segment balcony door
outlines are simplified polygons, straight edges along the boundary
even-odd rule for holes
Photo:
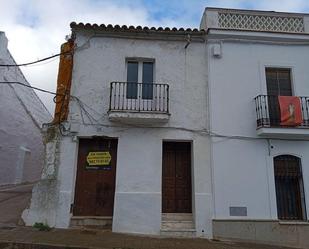
[[[153,98],[154,96],[153,81],[154,72],[153,74],[154,64],[152,61],[144,61],[128,60],[127,63],[127,81],[126,92],[125,97],[126,95],[126,103],[129,109],[135,111],[145,111],[152,110],[154,103]]]
[[[153,97],[153,62],[145,61],[141,62],[137,61],[128,61],[127,64],[127,98],[132,99],[136,99],[140,98],[145,99],[152,99]]]
[[[268,104],[269,117],[270,125],[273,126],[280,126],[280,111],[278,99],[278,96],[292,96],[291,75],[291,70],[287,68],[266,68],[266,82],[267,86]]]

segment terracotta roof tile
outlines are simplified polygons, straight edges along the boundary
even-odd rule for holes
[[[119,26],[121,25],[115,25],[109,24],[106,26],[105,24],[97,25],[99,24],[95,24],[85,23],[87,24],[81,23],[71,22],[70,27],[73,29],[87,29],[105,31],[119,31],[119,32],[123,31],[128,32],[128,31],[137,32],[141,32],[143,33],[148,32],[169,33],[192,33],[201,34],[205,32],[204,30],[200,30],[196,28],[190,29],[192,28],[185,28],[187,29],[172,27],[174,28],[164,27],[166,28],[161,27],[155,28],[157,27],[151,27],[143,26],[145,27],[139,26],[135,27],[131,25],[129,27],[125,25]]]

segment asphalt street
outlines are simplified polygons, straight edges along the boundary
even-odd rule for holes
[[[21,215],[23,211],[30,203],[31,196],[31,192],[34,184],[23,184],[25,185],[9,186],[0,187],[0,228],[11,227],[17,226],[22,224]]]

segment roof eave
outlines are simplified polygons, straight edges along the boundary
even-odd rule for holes
[[[102,36],[123,38],[144,39],[152,39],[175,40],[180,40],[178,39],[184,40],[183,36],[190,36],[191,41],[204,41],[204,37],[206,33],[205,30],[177,28],[164,28],[160,27],[158,28],[150,27],[152,28],[137,26],[138,27],[130,26],[125,26],[114,25],[116,26],[110,25],[105,25],[89,24],[85,24],[81,23],[77,24],[73,22],[70,26],[73,33],[85,32],[89,32],[94,33],[98,36]]]

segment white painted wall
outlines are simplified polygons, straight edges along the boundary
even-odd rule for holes
[[[38,180],[40,177],[44,159],[43,151],[44,149],[41,132],[40,128],[43,122],[49,122],[51,117],[45,107],[32,89],[14,85],[8,85],[0,84],[0,139],[0,185],[11,184],[26,182],[32,182]],[[28,84],[19,68],[13,67],[10,68],[0,67],[0,81],[19,81]],[[15,63],[10,53],[7,48],[7,40],[4,33],[0,31],[0,60],[1,64],[13,64]]]
[[[210,130],[215,133],[226,136],[245,136],[253,139],[245,139],[212,137],[212,159],[214,174],[215,218],[220,219],[276,219],[277,215],[274,180],[273,163],[273,157],[280,154],[294,154],[301,157],[306,197],[309,201],[308,174],[309,157],[308,159],[309,142],[293,141],[269,140],[270,147],[266,139],[256,139],[256,119],[254,97],[260,94],[266,94],[265,66],[284,67],[290,67],[292,71],[293,90],[295,95],[304,96],[309,96],[308,77],[309,79],[308,63],[309,53],[308,46],[266,44],[230,41],[225,40],[222,44],[222,58],[216,58],[211,55],[211,48],[217,42],[208,44],[210,100],[211,125]],[[248,208],[248,217],[230,217],[229,212],[229,206],[240,206]],[[253,36],[247,39],[254,39]]]
[[[198,44],[192,43],[186,51],[184,48],[185,42],[141,41],[105,38],[93,38],[90,42],[90,48],[76,54],[74,68],[75,72],[74,79],[78,79],[73,86],[73,95],[79,96],[88,104],[103,114],[108,111],[109,89],[109,81],[126,81],[125,61],[126,57],[142,57],[155,59],[155,82],[168,83],[170,87],[170,108],[171,116],[167,127],[180,127],[195,130],[206,130],[206,84],[206,73],[203,67],[205,65],[204,44]],[[171,129],[131,129],[123,130],[119,135],[118,152],[117,164],[116,189],[113,229],[114,231],[158,234],[160,230],[161,218],[161,187],[162,165],[162,141],[166,139],[187,140],[195,142],[194,133]],[[196,179],[195,184],[200,189],[198,193],[211,195],[211,184],[200,187],[200,183]],[[206,212],[211,206],[211,199],[204,197],[205,203],[198,203],[196,210],[202,209]],[[204,218],[198,233],[210,231],[210,216],[208,220]],[[204,161],[195,159],[193,167],[197,173],[207,166]],[[86,95],[89,95],[96,91],[94,98],[82,98]],[[102,119],[102,123],[109,123],[106,117]],[[93,88],[87,88],[88,84],[94,84]],[[92,75],[83,79],[86,74]],[[198,139],[206,141],[206,137]],[[105,135],[112,135],[108,131]],[[100,108],[99,102],[103,102]],[[79,60],[79,56],[84,58]]]

